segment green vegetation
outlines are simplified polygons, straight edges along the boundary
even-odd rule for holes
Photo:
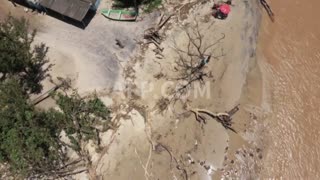
[[[160,6],[162,2],[162,0],[139,0],[135,1],[129,0],[114,0],[114,2],[113,6],[117,8],[121,8],[136,7],[143,5],[144,7],[144,11],[149,13],[150,12]]]
[[[0,107],[0,154],[0,162],[9,164],[12,172],[17,173],[23,177],[48,171],[50,171],[56,167],[63,161],[62,156],[60,156],[60,152],[61,147],[59,143],[59,129],[58,127],[61,114],[56,111],[51,110],[47,112],[37,110],[32,105],[28,104],[28,96],[23,92],[20,84],[16,80],[11,80],[6,82],[2,82],[0,86],[0,96],[1,100]]]
[[[148,13],[152,12],[152,11],[160,6],[162,2],[162,0],[146,0],[144,1],[145,7],[144,11]]]
[[[56,91],[50,94],[50,97],[54,99],[58,107],[54,109],[44,110],[38,108],[31,102],[30,97],[35,94],[41,93],[42,87],[41,82],[49,75],[48,72],[51,66],[48,62],[46,55],[49,49],[43,44],[32,46],[36,31],[33,31],[30,35],[28,32],[29,27],[27,21],[23,19],[19,20],[9,17],[6,21],[0,24],[0,128],[0,163],[5,164],[9,167],[10,172],[17,178],[38,177],[50,177],[55,178],[64,176],[74,169],[70,168],[64,170],[65,164],[69,162],[65,149],[71,149],[78,154],[80,158],[84,159],[85,151],[83,147],[83,143],[92,140],[99,146],[99,133],[107,130],[109,126],[110,120],[109,116],[110,112],[100,99],[95,95],[91,98],[83,98],[74,90],[67,89]],[[67,141],[62,141],[62,134],[65,134]]]
[[[30,35],[28,32],[28,24],[25,19],[14,19],[13,17],[9,17],[6,21],[0,24],[0,81],[4,81],[7,79],[16,79],[26,92],[33,93],[40,93],[42,89],[40,82],[48,76],[47,72],[50,70],[51,65],[48,64],[48,60],[46,56],[48,49],[44,44],[37,45],[34,47],[30,46],[33,42],[37,31],[33,31]]]

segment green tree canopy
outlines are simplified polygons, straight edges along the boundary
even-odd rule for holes
[[[30,33],[29,31],[29,26],[28,22],[24,19],[16,19],[10,16],[4,21],[5,22],[0,23],[0,81],[4,81],[9,78],[15,78],[21,84],[25,91],[32,93],[40,93],[42,89],[40,82],[48,76],[47,72],[48,72],[51,66],[48,62],[48,60],[46,57],[48,49],[44,44],[40,44],[33,46],[34,38],[36,34],[35,30]]]
[[[22,176],[35,173],[43,173],[44,171],[48,171],[58,166],[62,159],[59,152],[61,147],[59,144],[59,137],[60,131],[58,127],[62,115],[56,111],[51,110],[46,112],[35,109],[32,105],[28,104],[28,96],[22,91],[21,86],[16,80],[10,80],[6,82],[0,83],[0,133],[0,161],[10,164],[13,172],[17,172]]]
[[[83,98],[77,93],[74,89],[70,95],[59,92],[53,95],[56,102],[62,115],[62,122],[60,122],[61,128],[64,131],[71,142],[70,147],[79,153],[82,153],[79,151],[81,148],[81,142],[85,142],[89,140],[94,140],[98,145],[100,144],[99,137],[99,132],[103,132],[109,129],[109,118],[110,112],[100,99],[95,95],[91,98]],[[98,125],[101,128],[97,128]]]
[[[99,133],[107,130],[109,122],[109,110],[96,95],[90,98],[82,98],[75,90],[55,91],[49,95],[56,101],[57,107],[46,110],[37,108],[30,100],[30,95],[36,93],[40,93],[42,88],[41,82],[47,75],[48,68],[46,54],[48,49],[44,44],[31,48],[35,33],[28,34],[28,23],[23,19],[19,20],[9,17],[6,21],[0,24],[0,123],[0,162],[9,165],[9,169],[11,173],[16,175],[20,178],[31,177],[57,177],[62,176],[68,172],[63,168],[68,161],[65,148],[73,149],[78,155],[82,156],[83,148],[82,143],[92,139],[99,144]],[[61,134],[65,134],[69,141],[68,142],[62,141]]]

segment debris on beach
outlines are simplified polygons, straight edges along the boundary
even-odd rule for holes
[[[232,117],[239,109],[238,105],[234,107],[234,108],[227,112],[215,113],[209,111],[205,109],[189,109],[190,111],[194,113],[198,122],[206,124],[206,118],[202,115],[200,114],[205,114],[215,119],[225,127],[225,128],[230,130],[236,133],[238,133],[231,127],[232,125]]]
[[[116,43],[117,46],[122,49],[125,47],[122,42],[118,39],[115,39]]]
[[[162,28],[170,19],[173,15],[172,14],[165,17],[165,14],[162,14],[159,21],[155,27],[151,27],[145,30],[143,38],[148,41],[147,42],[146,44],[148,44],[153,43],[157,48],[156,53],[161,54],[161,52],[164,50],[160,46],[162,39],[161,34],[160,36],[159,32]]]
[[[271,8],[268,3],[264,0],[260,0],[261,5],[263,6],[266,11],[272,22],[274,22],[274,14]]]

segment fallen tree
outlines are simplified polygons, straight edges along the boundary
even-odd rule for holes
[[[174,62],[173,74],[171,78],[169,76],[168,80],[176,82],[176,87],[168,87],[168,97],[163,97],[158,100],[157,105],[160,111],[165,111],[170,104],[182,99],[183,96],[187,94],[192,87],[195,82],[200,82],[201,86],[205,82],[205,78],[212,77],[211,72],[206,67],[210,61],[219,59],[222,56],[224,56],[223,49],[219,45],[224,38],[225,38],[225,34],[222,33],[220,37],[216,38],[212,43],[207,42],[199,27],[199,25],[196,20],[194,26],[184,27],[182,30],[188,40],[186,46],[182,46],[173,39],[173,44],[172,49],[176,52],[177,58]],[[222,50],[217,54],[217,50]]]
[[[222,124],[224,128],[228,129],[236,133],[236,131],[231,127],[232,125],[232,117],[239,109],[239,105],[238,105],[234,107],[234,108],[227,112],[214,113],[208,110],[204,109],[188,109],[195,114],[195,117],[198,122],[206,124],[206,118],[202,115],[207,115],[215,119],[220,123]]]

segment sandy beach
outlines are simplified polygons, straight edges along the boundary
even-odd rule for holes
[[[172,0],[163,4],[159,11],[148,14],[142,14],[137,22],[116,22],[105,19],[98,13],[84,30],[65,23],[48,16],[24,12],[22,7],[15,8],[6,1],[7,12],[28,17],[32,26],[38,28],[37,42],[43,42],[50,47],[49,57],[54,66],[51,72],[52,78],[67,77],[73,79],[73,85],[84,96],[89,96],[94,90],[111,109],[114,119],[120,123],[119,129],[101,134],[103,149],[97,152],[88,143],[88,149],[92,157],[92,166],[89,172],[76,175],[75,179],[114,179],[118,180],[135,179],[186,179],[257,178],[261,170],[260,163],[264,156],[264,144],[258,142],[256,134],[263,133],[261,123],[268,109],[265,92],[266,85],[260,69],[263,65],[257,57],[256,46],[261,17],[257,0],[242,0],[234,2],[231,13],[226,20],[216,20],[211,15],[212,2],[204,1],[181,2]],[[167,87],[178,85],[178,81],[173,80],[177,75],[175,62],[180,57],[175,48],[188,49],[189,40],[185,32],[191,32],[198,28],[204,47],[218,41],[216,45],[208,48],[208,53],[215,57],[206,65],[205,70],[209,76],[204,78],[203,85],[198,85],[204,94],[196,97],[195,93],[200,91],[196,86],[190,88],[190,95],[163,109],[158,105]],[[228,111],[238,105],[240,109],[232,118],[232,127],[237,133],[227,129],[214,119],[208,117],[205,124],[198,122],[189,108],[204,109],[215,113]],[[170,20],[160,32],[162,39],[161,46],[163,50],[160,57],[155,51],[156,47],[152,44],[139,46],[143,40],[144,29],[155,26],[163,13],[167,15],[174,14]],[[40,106],[45,107],[55,106],[47,100]],[[122,48],[116,45],[116,38],[126,45]],[[100,8],[111,6],[107,2],[102,1]],[[52,88],[52,84],[45,82],[45,89]]]

